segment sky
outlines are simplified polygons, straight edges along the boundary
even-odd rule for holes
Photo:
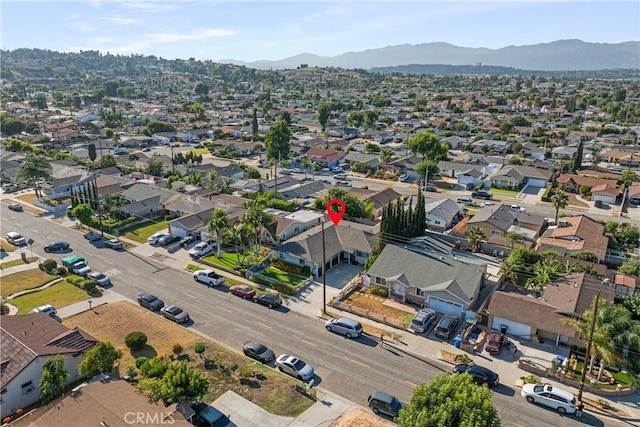
[[[612,43],[640,40],[640,2],[636,0],[622,1],[540,1],[528,2],[516,0],[488,1],[394,1],[358,0],[336,1],[319,0],[259,1],[116,0],[62,1],[0,0],[0,47],[4,50],[35,48],[64,52],[78,52],[82,50],[97,50],[103,53],[153,55],[167,59],[197,59],[218,61],[228,59],[247,61],[283,59],[303,53],[330,56],[394,45],[445,42],[464,47],[496,48],[546,43],[563,39],[578,39],[589,42]]]

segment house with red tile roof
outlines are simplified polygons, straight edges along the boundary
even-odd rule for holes
[[[601,262],[605,259],[609,238],[603,234],[605,230],[604,225],[584,215],[568,217],[561,218],[556,226],[549,227],[538,240],[535,249],[538,253],[551,249],[555,250],[561,255],[568,255],[586,251],[593,253]]]
[[[614,179],[606,179],[589,176],[574,175],[568,174],[559,174],[555,180],[561,189],[567,192],[578,194],[581,186],[587,186],[591,188],[589,194],[591,194],[593,202],[599,200],[608,203],[614,203],[620,193],[617,189],[617,181]]]
[[[306,153],[307,157],[308,157],[315,161],[319,166],[326,167],[330,168],[338,165],[340,160],[342,160],[348,154],[346,151],[329,149],[317,148],[310,148]]]

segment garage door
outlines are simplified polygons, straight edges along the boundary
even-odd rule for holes
[[[539,179],[529,178],[528,182],[527,180],[529,186],[531,186],[541,188],[546,187],[547,182],[545,180]]]
[[[453,315],[459,318],[461,317],[463,311],[463,307],[459,304],[454,303],[450,301],[434,297],[428,297],[428,307],[434,310],[439,313]]]
[[[531,336],[531,327],[520,323],[498,317],[493,317],[492,328],[499,331],[502,325],[506,325],[508,327],[507,334],[510,335],[525,339],[529,339]]]

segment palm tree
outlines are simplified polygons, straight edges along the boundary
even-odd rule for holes
[[[556,209],[555,221],[556,225],[558,223],[559,215],[559,210],[565,208],[568,204],[568,195],[562,190],[557,190],[551,198],[551,205]]]
[[[388,148],[383,148],[380,152],[380,158],[383,169],[384,170],[386,171],[389,162],[393,159],[394,155],[394,151]]]
[[[220,254],[221,248],[222,243],[220,238],[221,232],[229,227],[228,217],[226,213],[221,209],[215,209],[213,213],[211,218],[207,219],[205,223],[209,226],[209,234],[216,234],[217,244],[217,257],[220,258]]]
[[[314,161],[310,158],[306,156],[304,156],[300,161],[300,163],[304,171],[305,175],[305,180],[307,177],[307,170],[313,167]]]
[[[243,220],[245,223],[252,227],[256,236],[256,248],[254,252],[257,252],[261,243],[262,232],[263,228],[267,227],[275,221],[272,215],[264,212],[265,206],[257,200],[253,200],[247,204],[248,210],[245,214]]]
[[[208,186],[209,188],[213,188],[214,186],[214,182],[216,178],[218,175],[218,171],[216,170],[210,170],[208,173]]]
[[[472,228],[467,234],[467,238],[471,246],[473,252],[477,252],[480,248],[482,242],[486,237],[484,230],[478,226]]]
[[[562,265],[558,260],[553,259],[551,260],[542,260],[537,262],[534,266],[533,270],[534,276],[527,281],[527,287],[532,290],[538,292],[542,292],[547,284],[553,283],[562,277],[561,273]]]
[[[36,185],[36,181],[41,178],[48,179],[51,175],[52,167],[47,157],[39,154],[27,154],[27,155],[21,164],[16,175],[17,178],[22,178],[26,181],[31,183],[35,187],[36,196],[39,197],[39,186]]]
[[[234,245],[236,249],[237,261],[238,265],[240,262],[240,248],[249,242],[250,242],[254,235],[254,231],[248,224],[240,222],[236,222],[229,230],[228,228],[226,235],[229,240],[233,241]]]
[[[508,257],[503,260],[500,266],[499,274],[501,274],[504,278],[507,283],[516,284],[518,279],[518,272],[522,270],[523,265],[518,262],[518,260],[512,257]]]
[[[511,249],[513,249],[515,244],[515,243],[525,241],[527,240],[527,237],[523,234],[518,233],[518,232],[513,231],[511,232],[507,232],[505,235],[505,239],[508,244],[510,244]]]

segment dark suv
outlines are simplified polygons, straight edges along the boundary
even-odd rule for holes
[[[439,337],[445,339],[450,339],[457,329],[459,323],[459,319],[454,316],[450,315],[444,315],[438,323],[434,330],[435,334]]]
[[[487,200],[491,199],[491,195],[489,192],[482,190],[478,190],[480,191],[476,191],[472,192],[472,197],[475,198],[485,199]]]

